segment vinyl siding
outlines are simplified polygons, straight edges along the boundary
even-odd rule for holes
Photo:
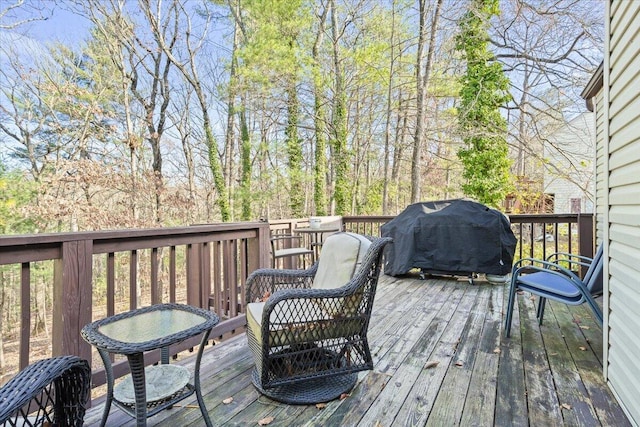
[[[608,156],[602,164],[608,165],[608,178],[605,174],[608,227],[605,231],[608,242],[608,313],[606,334],[608,343],[607,360],[607,374],[610,385],[620,400],[629,416],[636,425],[640,424],[640,365],[637,360],[640,353],[640,102],[640,1],[611,1],[608,8],[610,38],[608,44],[609,54],[605,84],[608,88],[608,122],[604,123],[608,136],[608,143],[601,155]]]
[[[604,101],[604,93],[601,89],[596,95],[594,100],[596,119],[596,180],[595,184],[596,200],[596,206],[595,210],[596,216],[596,245],[603,243],[604,229],[604,212],[607,207],[607,192],[606,188],[605,171],[606,164],[605,159],[605,149],[604,145],[605,141],[604,135],[605,131],[605,124],[603,103]]]

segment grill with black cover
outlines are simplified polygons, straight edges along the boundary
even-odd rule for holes
[[[516,245],[516,239],[511,229],[509,219],[501,212],[469,199],[455,199],[439,201],[421,202],[410,205],[396,217],[381,227],[382,237],[392,237],[394,242],[385,249],[384,274],[395,276],[405,274],[414,268],[419,268],[423,273],[471,276],[478,273],[493,275],[505,275],[510,272]]]

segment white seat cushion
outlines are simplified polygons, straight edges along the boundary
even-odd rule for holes
[[[304,342],[312,341],[322,338],[319,334],[321,326],[331,321],[332,317],[317,304],[310,304],[309,300],[301,304],[301,300],[286,300],[279,303],[271,313],[269,321],[270,334],[269,341],[269,346],[281,346]],[[258,342],[262,343],[262,324],[265,301],[247,304],[247,325],[252,331]],[[322,335],[335,335],[335,333],[324,330]]]

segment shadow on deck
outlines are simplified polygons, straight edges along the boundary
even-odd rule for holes
[[[244,334],[207,350],[202,361],[201,375],[205,403],[215,426],[250,426],[267,417],[274,417],[269,426],[342,426],[467,425],[622,426],[630,424],[605,383],[602,374],[602,330],[586,307],[569,307],[551,302],[547,306],[544,325],[537,326],[534,303],[529,294],[518,295],[519,309],[515,311],[511,339],[503,336],[503,309],[506,305],[508,285],[492,285],[480,280],[471,286],[466,280],[438,279],[421,280],[412,276],[401,278],[381,276],[369,332],[370,346],[376,363],[373,371],[360,373],[359,381],[348,398],[328,403],[322,410],[314,406],[291,406],[278,403],[258,394],[251,383],[250,375],[253,365]],[[147,424],[169,426],[204,425],[194,396],[182,404],[149,419]],[[106,425],[135,425],[134,421],[113,407]],[[99,425],[103,405],[97,405],[86,414],[85,426]],[[227,397],[233,397],[233,403],[222,404]],[[192,364],[193,357],[184,360]]]

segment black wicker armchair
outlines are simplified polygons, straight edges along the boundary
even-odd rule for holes
[[[275,400],[292,404],[311,404],[332,400],[351,390],[357,381],[357,372],[372,369],[373,363],[368,344],[367,333],[380,270],[383,248],[392,239],[386,238],[371,239],[352,233],[337,233],[326,238],[318,263],[305,270],[286,270],[260,269],[251,274],[247,281],[247,339],[256,364],[252,377],[255,387],[263,394]]]
[[[19,373],[0,389],[0,426],[82,426],[90,390],[91,371],[87,361],[75,356],[61,356],[42,360],[30,365]]]

